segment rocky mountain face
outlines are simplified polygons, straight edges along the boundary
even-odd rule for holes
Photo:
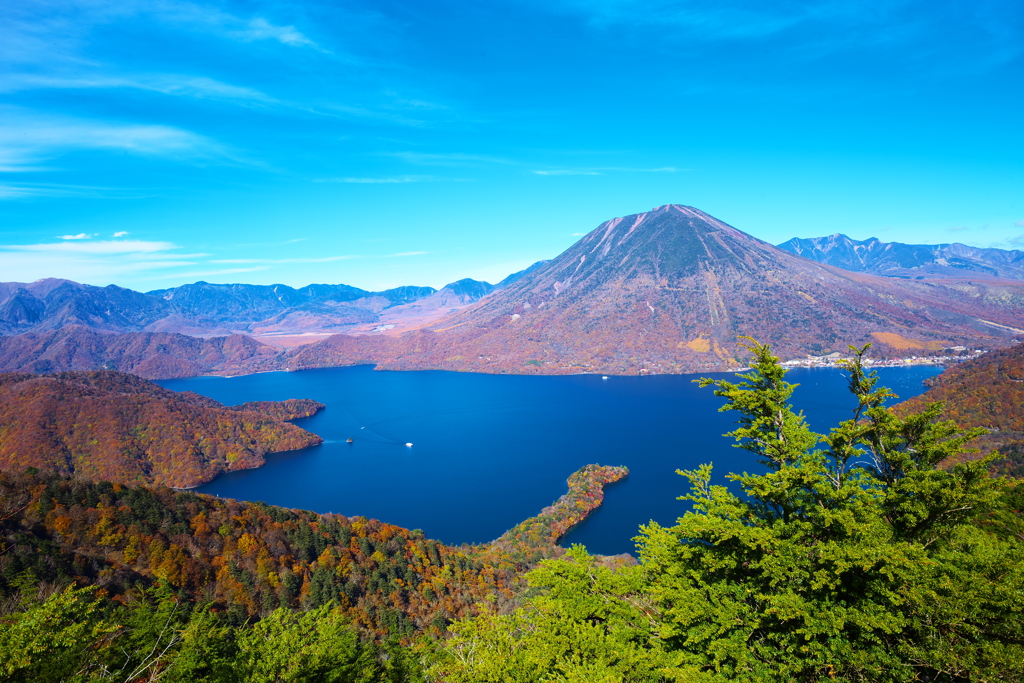
[[[777,246],[784,250],[823,263],[852,271],[909,279],[944,278],[979,278],[994,277],[1024,280],[1024,251],[976,248],[961,244],[917,245],[881,241],[876,238],[859,241],[840,234],[825,237],[811,238],[794,238]]]
[[[101,288],[53,278],[29,283],[0,283],[0,334],[15,334],[31,330],[52,330],[68,325],[84,325],[98,330],[117,331],[141,329],[169,314],[170,308],[159,300],[141,293],[111,285]]]

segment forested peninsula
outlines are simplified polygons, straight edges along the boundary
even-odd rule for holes
[[[17,373],[0,374],[0,467],[16,470],[32,467],[90,479],[129,484],[152,484],[186,488],[206,483],[222,472],[258,467],[264,463],[266,454],[309,447],[323,442],[320,437],[285,421],[310,416],[325,407],[308,399],[291,399],[281,402],[253,402],[231,407],[192,392],[174,392],[131,374],[112,371],[85,371],[37,375]]]

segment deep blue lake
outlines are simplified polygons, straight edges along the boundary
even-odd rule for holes
[[[627,465],[630,477],[607,488],[604,505],[563,540],[563,544],[581,543],[597,554],[632,552],[639,525],[654,520],[670,526],[689,505],[675,498],[687,491],[686,480],[674,472],[713,461],[718,480],[731,471],[755,471],[760,466],[722,434],[734,427],[735,414],[716,412],[722,400],[692,382],[696,374],[637,377],[492,375],[435,371],[377,372],[370,366],[258,374],[232,378],[206,377],[159,382],[168,389],[194,391],[230,405],[256,400],[311,398],[328,406],[321,414],[295,422],[324,438],[323,446],[270,456],[263,468],[225,474],[199,488],[200,492],[297,508],[375,518],[404,527],[423,529],[428,536],[452,544],[488,541],[550,504],[566,491],[566,477],[585,464]],[[812,427],[821,432],[849,417],[853,404],[842,371],[827,369],[793,369],[786,377],[798,384],[793,403],[805,412]],[[923,392],[923,380],[940,372],[940,367],[880,368],[881,382],[905,399]]]

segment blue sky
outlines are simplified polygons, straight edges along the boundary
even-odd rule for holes
[[[768,242],[836,233],[914,243],[950,242],[1024,249],[1024,6],[1017,0],[845,2],[818,1],[507,0],[503,2],[399,1],[190,2],[175,0],[20,0],[0,4],[0,281],[28,281],[49,276],[149,290],[191,282],[344,283],[371,289],[407,284],[439,286],[464,276],[494,281],[539,259],[553,257],[603,220],[669,203],[690,204]]]

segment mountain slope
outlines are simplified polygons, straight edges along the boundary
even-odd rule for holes
[[[209,374],[244,374],[279,369],[281,351],[243,335],[235,335],[202,339],[181,334],[136,332],[121,334],[104,334],[83,326],[72,325],[53,331],[28,333],[14,336],[0,337],[0,371],[39,373],[66,371],[108,369],[131,373],[150,379],[161,379]]]
[[[936,401],[945,403],[944,417],[955,421],[963,427],[982,427],[988,429],[990,433],[981,437],[974,445],[980,449],[980,455],[986,455],[996,448],[1004,458],[995,464],[995,469],[1014,476],[1024,476],[1024,344],[1005,349],[997,350],[948,368],[941,374],[929,380],[929,390],[923,394],[898,405],[897,410],[907,413],[921,410],[926,404]]]
[[[169,584],[177,595],[234,615],[239,623],[260,618],[277,605],[302,611],[326,604],[338,606],[366,635],[412,639],[418,632],[439,636],[451,619],[478,613],[481,604],[497,599],[496,606],[508,610],[525,587],[522,574],[543,559],[565,555],[558,538],[601,504],[604,486],[626,477],[626,468],[587,465],[568,478],[569,491],[556,502],[487,545],[453,547],[425,538],[421,530],[409,530],[373,519],[316,513],[156,487],[93,482],[83,477],[66,478],[43,472],[0,470],[0,599],[10,603],[29,577],[53,585],[75,581],[80,585],[97,585],[117,601],[139,604],[137,589],[161,581]],[[621,566],[628,558],[602,558],[604,566]],[[171,630],[162,618],[158,630]],[[357,680],[399,680],[361,677]],[[318,677],[289,680],[324,680]]]
[[[69,325],[85,325],[102,331],[120,331],[139,330],[171,313],[170,308],[160,300],[135,291],[115,286],[97,287],[49,277],[32,283],[0,283],[0,334],[6,335],[32,331],[52,330]]]
[[[376,363],[383,369],[444,369],[464,371],[531,373],[625,373],[696,372],[731,369],[745,362],[737,354],[737,336],[755,336],[787,359],[846,350],[846,345],[873,342],[875,357],[926,355],[956,345],[998,349],[1024,335],[1024,281],[1001,278],[905,280],[843,270],[789,253],[744,233],[691,206],[666,205],[644,213],[608,220],[553,260],[530,267],[502,289],[472,280],[456,282],[431,295],[384,309],[368,322],[346,324],[347,333],[293,348],[273,348],[241,335],[203,339],[174,334],[136,333],[108,336],[80,327],[0,338],[0,369],[39,372],[106,367],[157,378]],[[320,313],[293,309],[283,317],[253,331],[283,335],[282,327],[320,324]],[[31,309],[15,300],[10,315],[31,316]],[[388,303],[384,297],[375,295],[354,301]],[[358,294],[347,290],[322,294],[339,297]]]
[[[835,234],[827,237],[809,238],[794,238],[778,246],[783,250],[830,265],[848,270],[895,277],[923,279],[927,277],[963,278],[995,277],[1024,280],[1024,252],[991,248],[987,249],[972,247],[963,244],[915,245],[893,242],[882,242],[876,238],[858,241],[841,234]]]
[[[205,483],[221,472],[259,467],[267,453],[303,448],[321,443],[320,437],[282,420],[311,415],[324,407],[310,400],[294,400],[268,405],[253,403],[232,408],[190,392],[176,393],[130,374],[101,371],[61,373],[49,376],[22,374],[0,374],[0,467],[19,471],[30,466],[67,475],[73,474],[95,480],[187,487]]]

